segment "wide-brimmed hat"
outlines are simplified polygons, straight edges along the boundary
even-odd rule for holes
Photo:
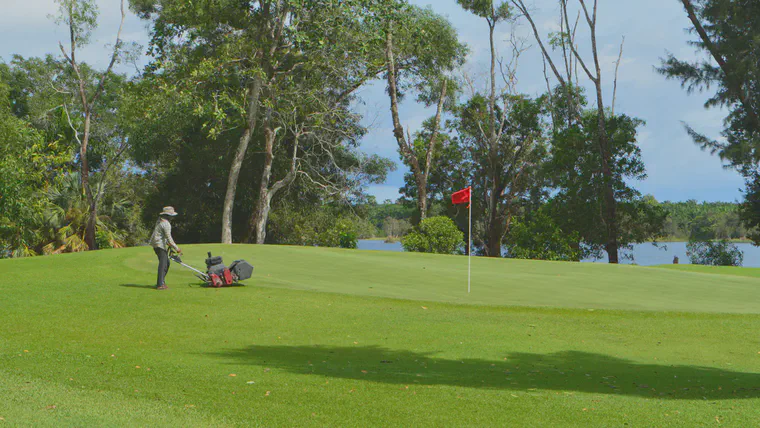
[[[164,207],[162,212],[158,215],[162,215],[175,216],[178,214],[172,206],[168,206]]]

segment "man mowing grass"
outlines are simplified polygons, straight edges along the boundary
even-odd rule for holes
[[[153,231],[150,241],[153,248],[159,260],[157,278],[157,284],[156,288],[159,290],[164,290],[168,288],[165,283],[165,278],[169,269],[168,249],[170,247],[180,254],[182,254],[181,249],[177,246],[172,237],[170,219],[177,215],[173,207],[167,205],[160,214]]]

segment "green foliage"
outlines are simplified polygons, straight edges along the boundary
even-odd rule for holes
[[[604,194],[606,182],[599,170],[601,158],[596,135],[598,127],[597,111],[589,109],[582,114],[581,123],[554,129],[550,161],[546,164],[546,173],[557,192],[550,200],[552,217],[565,232],[579,232],[582,242],[595,252],[602,250],[608,241],[607,230],[604,226]],[[646,178],[646,171],[637,142],[638,128],[644,124],[641,120],[620,114],[606,117],[609,149],[611,156],[610,168],[612,175],[612,186],[616,200],[618,231],[617,241],[622,248],[633,243],[647,242],[661,237],[667,213],[656,201],[643,197],[632,184]],[[560,109],[555,115],[560,116],[567,113]]]
[[[687,244],[687,254],[692,264],[700,265],[721,266],[741,266],[743,262],[743,252],[735,245],[726,240],[716,241],[690,240]]]
[[[339,239],[339,246],[342,248],[352,249],[356,249],[358,245],[358,235],[355,229],[355,224],[352,222],[344,219],[339,221],[336,225],[334,231],[337,232]]]
[[[740,208],[740,218],[749,230],[748,237],[752,240],[755,245],[760,245],[760,174],[756,173],[747,178],[746,183],[745,199]]]
[[[65,171],[64,165],[69,158],[69,153],[62,144],[55,142],[44,142],[42,133],[36,130],[27,122],[14,116],[11,109],[10,88],[4,81],[8,78],[6,65],[0,64],[0,258],[31,256],[39,253],[38,243],[40,239],[40,224],[45,202],[43,195],[58,171]]]
[[[113,248],[111,242],[110,236],[102,230],[98,230],[96,233],[96,240],[98,249],[109,249]]]
[[[385,236],[392,239],[405,236],[411,229],[412,227],[411,223],[406,220],[402,219],[395,219],[387,216],[383,223],[383,227],[382,229],[385,234]]]
[[[722,133],[722,139],[706,136],[685,123],[686,129],[697,145],[719,156],[748,177],[756,170],[760,158],[760,77],[760,2],[752,0],[690,0],[684,5],[691,7],[692,16],[698,22],[697,26],[692,22],[689,29],[696,39],[688,43],[707,55],[692,62],[681,60],[669,53],[658,70],[668,78],[677,80],[689,92],[716,89],[714,93],[705,104],[706,108],[726,108],[728,112]],[[700,28],[707,40],[696,30]]]
[[[659,205],[669,214],[665,223],[664,230],[665,239],[687,240],[692,239],[703,240],[726,239],[742,239],[748,236],[748,230],[741,219],[741,204],[717,202],[713,203],[705,202],[699,203],[693,200],[682,202],[664,202]]]
[[[319,209],[306,208],[296,209],[289,204],[276,207],[270,215],[270,229],[267,235],[267,242],[271,243],[291,245],[328,247],[357,248],[358,239],[372,237],[376,233],[376,229],[367,221],[333,207],[323,207]]]
[[[489,19],[490,22],[496,22],[507,19],[511,17],[510,5],[508,1],[499,2],[492,0],[457,0],[457,3],[466,10],[482,18]]]
[[[447,76],[466,61],[467,45],[459,42],[457,31],[447,18],[432,11],[431,7],[425,8],[409,5],[405,2],[399,2],[401,7],[392,18],[395,25],[392,25],[394,62],[397,69],[397,84],[402,98],[406,89],[415,89],[417,101],[427,106],[431,106],[437,104],[443,81],[447,81],[447,91],[448,95],[445,105],[449,109],[453,107],[458,91],[456,82]],[[382,32],[376,30],[381,37]]]
[[[584,256],[581,246],[580,234],[576,231],[568,233],[562,230],[544,210],[540,210],[530,215],[515,219],[510,228],[507,243],[506,257],[513,258],[564,261],[580,261]]]
[[[41,238],[37,245],[41,248],[41,253],[46,255],[63,253],[87,251],[88,247],[85,241],[85,231],[89,218],[89,207],[83,191],[79,172],[67,174],[60,179],[57,185],[48,190],[45,195],[45,208],[43,222],[40,226]],[[123,225],[118,222],[118,213],[129,209],[130,201],[107,199],[102,203],[96,223],[96,239],[105,244],[105,248],[121,248],[126,246],[127,240]],[[101,193],[105,193],[108,189],[101,185],[101,178],[93,175],[92,180],[93,188],[100,189]]]
[[[366,184],[382,182],[393,165],[389,160],[361,153],[358,140],[367,132],[351,109],[354,91],[383,72],[382,38],[375,14],[384,5],[369,1],[286,0],[250,3],[224,0],[201,5],[178,0],[136,2],[132,5],[142,17],[153,20],[154,34],[150,52],[153,59],[134,99],[134,116],[143,118],[135,128],[136,156],[142,168],[155,167],[159,195],[150,204],[173,197],[187,205],[204,209],[181,221],[190,240],[218,240],[229,177],[237,184],[232,221],[233,240],[252,239],[250,224],[265,218],[268,207],[284,197],[282,186],[298,186],[297,198],[309,192],[308,201],[314,204],[347,200],[361,204]],[[237,149],[248,144],[248,129],[251,136],[239,178],[232,174],[230,166],[237,162]],[[274,138],[265,143],[265,134]],[[154,102],[146,102],[141,93]]]
[[[89,43],[92,33],[97,27],[97,20],[99,13],[95,0],[55,0],[59,7],[59,13],[56,19],[56,23],[61,24],[68,28],[71,28],[75,38],[74,42],[77,47],[83,47]]]
[[[405,250],[411,252],[418,252],[444,254],[454,254],[458,252],[463,244],[464,235],[450,218],[442,216],[436,216],[425,219],[402,239],[402,244]]]
[[[366,219],[379,230],[383,230],[386,219],[391,218],[397,220],[403,220],[410,222],[416,212],[414,204],[407,204],[395,203],[389,200],[388,200],[381,204],[368,204],[363,207],[366,211]]]
[[[473,199],[478,202],[473,207],[473,244],[489,256],[500,257],[504,237],[509,219],[518,213],[521,208],[535,204],[536,195],[541,193],[543,186],[542,168],[547,156],[547,140],[544,132],[544,98],[540,97],[535,99],[525,95],[503,95],[497,97],[494,109],[496,130],[491,129],[489,97],[477,93],[457,108],[455,119],[450,124],[456,136],[456,141],[464,157],[445,180],[456,186],[443,193],[448,196],[454,191],[472,185]],[[447,159],[453,162],[457,155],[449,152],[445,156],[454,156]]]

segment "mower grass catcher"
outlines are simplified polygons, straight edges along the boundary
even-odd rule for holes
[[[207,270],[205,273],[184,263],[177,254],[171,254],[169,259],[195,272],[196,277],[204,281],[208,287],[217,287],[230,286],[251,277],[254,267],[244,260],[236,260],[228,267],[225,266],[221,256],[213,256],[208,252],[208,257],[205,262]]]

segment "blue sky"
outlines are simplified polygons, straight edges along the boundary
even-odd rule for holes
[[[616,110],[646,120],[646,126],[640,130],[639,142],[648,173],[647,180],[634,184],[643,193],[653,194],[658,200],[681,200],[732,201],[741,199],[742,180],[735,171],[725,170],[718,158],[702,151],[691,142],[680,122],[685,121],[706,134],[718,137],[724,113],[719,110],[706,110],[702,107],[707,94],[686,94],[676,82],[666,80],[653,70],[668,50],[683,59],[695,58],[697,54],[686,42],[692,37],[683,30],[690,24],[678,0],[599,0],[599,19],[597,38],[601,53],[606,103],[611,102],[614,67],[622,35],[626,38],[623,59],[620,69]],[[3,0],[0,15],[0,57],[8,61],[14,52],[27,57],[58,53],[58,40],[65,41],[66,34],[49,17],[58,8],[52,0]],[[371,186],[370,191],[380,200],[397,198],[405,170],[399,161],[396,143],[392,135],[389,105],[382,81],[361,89],[357,111],[363,114],[370,131],[363,142],[363,150],[393,159],[400,166],[383,185]],[[462,10],[454,0],[410,0],[415,4],[432,8],[449,19],[457,30],[461,40],[469,45],[470,55],[464,70],[483,86],[488,62],[488,30],[484,21]],[[506,57],[509,53],[508,37],[512,31],[533,47],[520,58],[518,89],[525,94],[538,95],[545,87],[540,53],[526,24],[519,21],[515,26],[503,24],[497,28],[497,49]],[[104,68],[107,63],[107,52],[104,46],[113,42],[119,19],[117,0],[97,0],[101,10],[100,25],[93,38],[93,43],[81,52],[80,59]],[[557,29],[558,8],[553,0],[526,0],[529,5],[534,1],[534,20],[543,34]],[[403,124],[414,130],[434,112],[415,104],[411,96],[399,107]],[[149,33],[144,22],[129,14],[122,38],[147,46]],[[582,54],[589,58],[587,31],[579,39]],[[135,72],[124,64],[119,71]]]

